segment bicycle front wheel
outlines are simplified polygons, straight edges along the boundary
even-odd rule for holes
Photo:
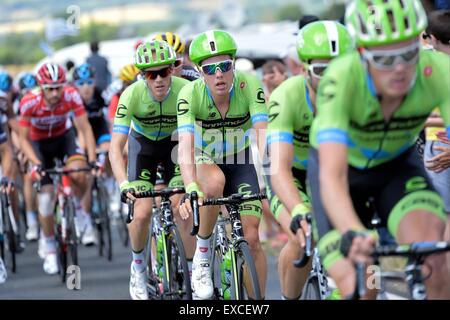
[[[164,287],[169,289],[168,298],[174,300],[192,300],[192,292],[189,271],[185,251],[181,237],[176,226],[173,225],[169,227],[169,231],[167,239],[167,250],[168,254],[163,256],[168,258],[167,263],[165,260],[165,266],[167,266],[169,270],[169,283],[164,286]],[[166,277],[164,277],[165,281]]]
[[[112,261],[112,241],[110,224],[109,213],[108,199],[106,191],[104,187],[99,187],[96,200],[99,207],[99,222],[98,226],[99,234],[99,254],[102,256],[105,251],[108,261]]]
[[[13,273],[17,272],[16,271],[16,258],[17,242],[15,233],[13,229],[11,218],[9,214],[9,207],[7,206],[7,202],[6,195],[2,195],[3,199],[2,200],[2,209],[4,220],[3,219],[4,227],[4,236],[6,236],[7,243],[7,247],[9,251],[11,265],[10,266]]]
[[[312,276],[307,279],[307,280],[304,286],[301,296],[300,300],[321,300],[321,297],[319,283],[318,279],[316,276]]]
[[[250,250],[247,242],[244,241],[239,244],[237,250],[232,253],[232,270],[231,293],[231,299],[234,300],[250,300],[248,299],[259,300],[263,299],[262,298],[258,278],[253,258],[250,253]],[[246,286],[244,283],[244,279],[246,279]]]

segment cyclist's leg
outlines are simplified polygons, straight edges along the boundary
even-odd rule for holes
[[[300,269],[293,265],[293,261],[303,255],[304,251],[301,247],[297,237],[290,231],[290,225],[292,218],[280,201],[278,197],[273,191],[270,182],[270,176],[266,176],[267,193],[270,203],[270,207],[276,219],[282,227],[284,232],[288,233],[288,241],[280,252],[278,262],[278,270],[281,287],[281,290],[283,299],[292,300],[298,300],[301,294],[302,289],[310,271],[310,264]],[[303,201],[310,202],[305,193],[305,188],[299,188],[299,193]],[[303,180],[307,179],[303,176]]]
[[[213,230],[218,216],[219,206],[206,206],[200,208],[200,224],[198,233],[196,237],[196,247],[192,264],[192,277],[191,284],[194,296],[200,299],[210,299],[213,294],[213,285],[211,275],[210,261],[212,252],[212,245],[211,243]],[[197,173],[197,181],[206,198],[219,197],[223,196],[223,190],[225,183],[225,176],[221,169],[206,155],[197,157],[196,171]]]
[[[390,212],[388,223],[389,230],[396,238],[399,244],[405,244],[420,241],[439,241],[444,240],[445,225],[447,220],[442,199],[434,189],[425,172],[419,158],[415,152],[409,152],[389,184],[386,185],[379,199],[380,212]],[[427,288],[428,297],[432,299],[440,298],[449,299],[450,295],[449,267],[444,253],[439,255],[432,255],[426,259],[424,272],[432,270],[430,278],[425,281]]]
[[[41,254],[43,254],[42,258],[44,259],[44,271],[50,274],[56,273],[58,270],[58,266],[56,256],[56,244],[54,230],[54,211],[55,191],[49,176],[44,176],[41,181],[41,188],[37,196],[39,219],[43,236],[43,249]],[[43,169],[49,169],[54,166],[53,159],[58,156],[57,139],[48,139],[43,141],[32,141],[32,145],[37,157],[41,160]],[[41,248],[37,251],[41,253]]]
[[[262,205],[261,201],[251,201],[243,204],[240,211],[243,229],[245,238],[248,242],[251,254],[254,260],[258,276],[261,294],[264,298],[267,278],[267,260],[259,238],[259,226],[262,216]],[[219,167],[222,167],[226,177],[226,182],[224,192],[225,196],[235,193],[256,193],[260,192],[259,184],[255,168],[252,161],[250,147],[235,156],[227,158],[225,164]]]
[[[158,144],[137,133],[132,130],[128,140],[128,181],[142,180],[150,182],[153,186],[156,180],[156,173],[158,161],[157,155],[159,151]],[[148,235],[152,208],[152,198],[142,198],[136,200],[134,206],[134,214],[133,221],[128,225],[132,249],[135,252],[142,252],[145,247]]]

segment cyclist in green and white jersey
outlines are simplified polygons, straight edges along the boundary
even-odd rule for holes
[[[179,161],[182,175],[188,193],[196,190],[202,197],[214,197],[225,196],[235,193],[254,193],[260,191],[257,177],[250,150],[250,135],[255,128],[260,150],[264,147],[264,136],[261,130],[267,127],[267,109],[261,83],[255,76],[235,71],[234,64],[237,48],[234,39],[226,31],[212,30],[198,35],[192,42],[190,48],[190,59],[200,68],[202,78],[192,82],[182,89],[178,98]],[[211,254],[211,236],[218,214],[218,207],[203,207],[200,213],[200,227],[197,239],[197,245],[192,267],[192,286],[195,296],[200,299],[208,299],[213,295],[213,289],[209,261]],[[255,262],[262,294],[264,294],[267,267],[264,253],[259,240],[258,229],[262,212],[260,201],[253,201],[243,206],[241,211],[244,234]],[[180,216],[187,218],[191,212],[190,202],[186,200],[180,207]]]
[[[172,140],[172,134],[177,128],[176,102],[179,91],[189,81],[176,77],[172,77],[173,67],[176,57],[174,50],[166,42],[157,40],[141,44],[137,49],[135,55],[135,66],[140,69],[145,79],[140,80],[129,86],[120,97],[115,116],[111,143],[109,154],[112,168],[117,181],[119,183],[123,201],[127,198],[134,199],[129,191],[137,186],[134,182],[138,180],[147,182],[148,187],[152,189],[156,179],[158,163],[163,162],[169,186],[175,186],[181,184],[181,177],[175,175],[175,164],[171,158],[177,142]],[[133,260],[131,264],[130,294],[133,299],[148,299],[146,283],[146,265],[144,253],[144,249],[149,230],[152,206],[152,202],[150,198],[136,200],[135,204],[134,219],[129,226]],[[128,172],[126,172],[123,156],[123,149],[128,139]]]
[[[308,162],[308,180],[311,188],[313,207],[319,235],[318,248],[326,268],[344,297],[354,292],[356,279],[353,263],[357,261],[370,264],[370,255],[377,237],[367,231],[373,214],[366,205],[369,198],[373,198],[375,207],[381,220],[381,226],[386,226],[399,244],[417,241],[442,241],[446,218],[442,200],[429,181],[419,156],[414,148],[417,137],[431,111],[439,105],[449,136],[450,132],[450,98],[448,93],[449,83],[450,57],[441,53],[420,49],[419,36],[427,24],[426,14],[419,0],[356,0],[348,4],[346,11],[347,28],[356,40],[360,51],[347,54],[331,62],[319,86],[317,101],[317,115],[313,123],[310,136],[312,148]],[[450,298],[449,270],[444,255],[435,255],[425,259],[432,272],[426,283],[428,298]],[[375,289],[368,289],[366,298],[375,298]]]
[[[303,62],[307,74],[291,77],[274,90],[270,98],[269,109],[268,144],[270,154],[271,168],[270,174],[266,180],[271,210],[289,237],[288,242],[281,251],[279,257],[278,269],[283,299],[298,299],[310,268],[298,269],[292,264],[293,260],[302,255],[305,244],[304,234],[309,232],[304,216],[312,210],[306,187],[306,173],[309,145],[309,132],[316,110],[316,91],[322,76],[328,64],[332,59],[349,51],[353,48],[353,42],[346,28],[339,23],[332,21],[316,21],[305,26],[299,32],[297,43],[298,58]],[[304,232],[299,231],[300,226]]]

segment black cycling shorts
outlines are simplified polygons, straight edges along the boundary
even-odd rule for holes
[[[164,168],[164,182],[168,183],[169,187],[178,187],[183,186],[179,169],[172,160],[172,154],[176,154],[177,141],[171,141],[170,137],[164,139],[159,141],[153,141],[133,130],[131,130],[128,140],[128,180],[130,181],[142,180],[150,182],[154,186],[156,181],[158,178],[157,173],[158,165],[161,164]]]
[[[81,156],[85,157],[83,150],[79,146],[74,129],[70,128],[62,135],[57,137],[33,141],[31,143],[37,156],[42,163],[42,169],[50,169],[55,167],[54,158],[61,160],[64,163],[70,158],[74,156]],[[52,182],[51,178],[46,174],[41,181],[41,185],[51,184]]]

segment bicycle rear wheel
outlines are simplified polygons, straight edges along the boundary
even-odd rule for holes
[[[321,300],[321,298],[319,284],[318,278],[315,276],[309,276],[303,288],[300,300]]]
[[[169,283],[164,285],[164,287],[169,289],[169,291],[166,295],[169,299],[178,300],[192,300],[192,293],[189,270],[182,240],[178,230],[175,225],[169,226],[169,231],[167,239],[167,255],[163,256],[168,258],[164,265],[169,269]],[[166,282],[166,277],[163,278]]]
[[[254,261],[250,253],[248,243],[244,241],[239,243],[237,249],[234,253],[234,258],[232,258],[232,269],[231,292],[231,300],[249,300],[250,298],[254,300],[262,300],[258,278]],[[244,276],[246,274],[247,282],[251,287],[247,289],[244,283]]]
[[[78,245],[78,240],[76,232],[75,219],[75,207],[73,202],[72,201],[68,201],[65,206],[64,211],[65,209],[65,214],[68,219],[67,231],[68,241],[68,247],[71,259],[71,263],[78,266],[78,253],[77,249]]]

